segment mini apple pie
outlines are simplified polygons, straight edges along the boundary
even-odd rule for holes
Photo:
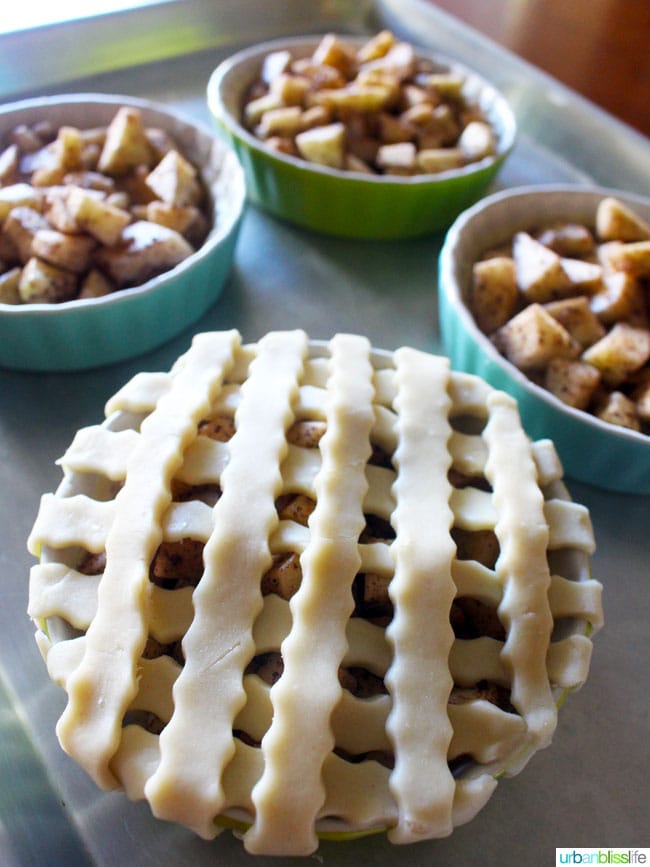
[[[588,558],[595,546],[588,511],[569,499],[553,444],[529,441],[521,426],[515,401],[474,376],[452,372],[446,359],[408,348],[382,354],[360,336],[338,335],[326,343],[311,342],[302,331],[273,332],[246,346],[236,331],[199,334],[168,373],[139,373],[108,401],[105,423],[80,430],[60,462],[66,475],[57,493],[44,495],[28,546],[40,560],[31,573],[29,611],[50,677],[67,692],[67,705],[56,728],[61,745],[104,789],[123,787],[131,799],[146,799],[156,817],[183,824],[206,839],[234,827],[250,853],[293,855],[313,853],[322,833],[386,831],[399,844],[447,835],[482,809],[496,786],[496,776],[515,774],[554,735],[559,697],[585,681],[591,655],[590,633],[602,624],[600,584],[590,578]]]

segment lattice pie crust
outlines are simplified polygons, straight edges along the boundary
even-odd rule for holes
[[[497,774],[516,774],[535,751],[551,742],[560,696],[585,681],[591,653],[590,631],[601,625],[600,584],[589,577],[588,556],[594,545],[588,511],[570,500],[560,479],[562,471],[551,441],[531,442],[521,428],[515,401],[475,377],[450,371],[448,360],[404,347],[392,354],[375,352],[364,337],[337,334],[329,343],[310,342],[302,331],[269,333],[254,345],[243,345],[237,331],[199,334],[169,373],[139,373],[108,402],[106,423],[80,430],[60,462],[66,476],[57,493],[44,495],[28,547],[41,560],[31,572],[29,614],[38,622],[37,640],[51,677],[69,698],[56,730],[61,743],[102,788],[123,787],[131,799],[147,799],[155,816],[184,824],[206,839],[236,824],[250,853],[308,854],[318,846],[317,832],[385,829],[394,844],[440,837],[474,816],[494,791]]]

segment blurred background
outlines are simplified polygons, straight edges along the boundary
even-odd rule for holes
[[[650,0],[434,0],[428,0],[555,77],[579,93],[644,134],[650,137]]]
[[[184,0],[59,0],[53,3],[31,0],[16,3],[0,0],[0,98],[27,89],[43,79],[55,82],[109,68],[202,49],[218,42],[218,27],[227,27],[237,0],[193,0],[191,14]],[[648,137],[650,134],[650,0],[423,0],[456,17],[554,77]],[[261,15],[291,15],[304,18],[308,31],[313,0],[265,0],[260,6]],[[51,33],[56,32],[60,22],[68,22],[65,58],[52,57]],[[333,13],[345,6],[357,9],[360,17],[368,0],[332,0],[319,5]],[[103,19],[101,28],[84,28],[81,21],[98,16]],[[119,35],[119,52],[115,52],[112,38]],[[175,15],[176,25],[166,26]]]

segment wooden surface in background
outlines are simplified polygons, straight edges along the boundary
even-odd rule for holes
[[[650,137],[650,0],[430,0],[443,10],[455,16],[514,52],[644,134]]]

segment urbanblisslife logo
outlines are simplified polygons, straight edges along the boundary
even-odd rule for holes
[[[646,865],[650,866],[650,848],[638,848],[640,849],[602,847],[598,848],[556,848],[556,865],[588,865],[592,864],[601,865]]]

